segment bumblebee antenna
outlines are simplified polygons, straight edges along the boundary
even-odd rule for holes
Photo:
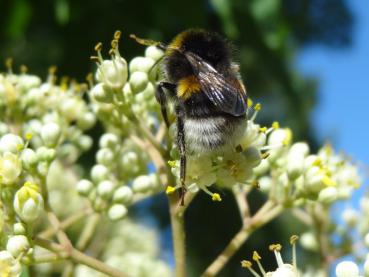
[[[143,39],[138,37],[134,34],[131,34],[130,37],[138,43],[142,45],[149,46],[155,46],[159,48],[160,49],[165,51],[167,48],[167,46],[160,42],[148,39]]]

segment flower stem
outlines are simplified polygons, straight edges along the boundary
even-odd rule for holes
[[[175,266],[175,277],[186,277],[186,264],[185,241],[184,218],[184,213],[180,213],[176,212],[179,204],[177,195],[171,195],[167,197],[169,197],[170,213],[172,232],[172,237],[174,250]]]
[[[126,277],[128,276],[124,273],[100,261],[81,252],[74,248],[73,248],[66,252],[67,257],[68,257],[72,260],[77,263],[83,264],[109,276],[116,277]],[[49,250],[54,253],[59,254],[63,253],[64,247],[57,243],[47,240],[40,238],[35,238],[34,243],[41,247]]]
[[[249,220],[250,224],[243,226],[240,230],[232,239],[226,247],[221,253],[207,268],[202,275],[202,277],[209,277],[216,276],[225,265],[244,243],[248,238],[256,229],[269,222],[277,216],[283,211],[283,206],[281,205],[270,206],[269,200],[259,211],[263,211],[262,213],[258,212]],[[267,205],[268,209],[265,208]]]

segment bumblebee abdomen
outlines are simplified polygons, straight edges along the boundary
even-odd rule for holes
[[[187,117],[184,126],[186,137],[186,145],[189,150],[197,153],[218,150],[228,146],[235,147],[234,143],[241,135],[247,123],[245,116],[236,117],[223,114],[223,115],[204,117]]]

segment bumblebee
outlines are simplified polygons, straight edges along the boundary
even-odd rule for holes
[[[218,34],[202,30],[188,30],[179,34],[167,45],[134,37],[138,42],[147,45],[155,45],[164,51],[164,57],[161,63],[161,67],[163,74],[163,79],[157,86],[155,97],[161,106],[161,112],[165,123],[169,126],[167,111],[168,101],[173,101],[175,109],[177,133],[177,143],[180,155],[181,202],[183,206],[185,192],[186,158],[187,154],[203,153],[221,150],[230,147],[236,147],[236,143],[247,123],[247,96],[245,88],[240,77],[238,65],[232,61],[232,49],[229,43]]]

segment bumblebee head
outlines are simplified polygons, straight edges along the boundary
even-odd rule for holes
[[[231,63],[231,55],[230,46],[226,40],[221,37],[217,34],[202,30],[189,30],[181,33],[173,40],[169,47],[177,48],[182,53],[190,52],[195,54],[210,64],[216,69],[229,67]]]

